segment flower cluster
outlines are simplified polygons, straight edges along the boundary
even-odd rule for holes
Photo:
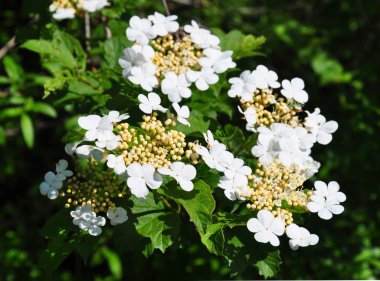
[[[105,7],[111,4],[106,0],[53,0],[52,4],[49,6],[49,10],[53,13],[53,18],[57,20],[71,19],[75,17],[76,14],[80,14],[84,12],[93,13],[100,10]]]
[[[141,86],[144,90],[149,91],[159,87],[162,93],[167,96],[170,102],[178,103],[192,95],[190,87],[193,82],[200,91],[208,90],[209,86],[218,82],[219,78],[217,74],[223,73],[228,69],[236,66],[231,57],[233,51],[222,51],[219,45],[220,40],[208,30],[200,27],[194,20],[191,25],[186,25],[181,29],[177,20],[177,16],[173,15],[167,17],[157,12],[147,18],[141,18],[134,16],[130,19],[129,26],[126,31],[127,38],[135,44],[131,47],[126,48],[123,55],[118,61],[123,70],[123,75],[133,83]]]

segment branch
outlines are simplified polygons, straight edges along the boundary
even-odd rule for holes
[[[14,46],[15,48],[16,42],[16,36],[13,36],[0,50],[0,60],[7,54],[9,50],[11,50]]]
[[[170,11],[167,3],[166,0],[162,0],[162,3],[168,16],[170,16]]]

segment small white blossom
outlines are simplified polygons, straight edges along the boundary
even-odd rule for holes
[[[213,69],[210,67],[204,67],[199,71],[188,70],[186,74],[187,79],[192,82],[194,82],[198,90],[204,91],[208,89],[210,84],[211,85],[217,83],[219,79],[218,75],[215,74]]]
[[[278,80],[278,76],[275,72],[270,70],[266,67],[263,65],[259,65],[252,73],[252,78],[255,85],[258,89],[259,89],[280,88],[280,83],[276,80]]]
[[[308,100],[308,95],[306,91],[304,89],[305,85],[303,80],[299,78],[294,78],[290,81],[286,79],[282,81],[282,85],[283,89],[281,91],[282,95],[286,97],[288,99],[293,99],[298,102],[303,104],[307,102]]]
[[[227,163],[226,169],[224,172],[225,176],[230,179],[236,182],[235,186],[247,185],[248,181],[247,176],[251,174],[253,170],[249,167],[244,165],[244,161],[239,158],[235,158],[230,160]]]
[[[243,114],[245,119],[247,123],[246,126],[246,130],[249,131],[255,132],[257,131],[254,127],[257,121],[257,114],[255,108],[251,107],[249,107],[244,111],[239,107],[238,106],[239,111]]]
[[[103,158],[104,149],[95,146],[89,145],[82,145],[75,148],[75,152],[78,156],[80,158],[84,158],[88,159],[88,158],[92,157],[97,161],[101,161]]]
[[[141,165],[138,163],[131,163],[127,168],[127,172],[129,176],[127,180],[127,185],[131,190],[132,194],[139,198],[144,198],[148,195],[149,191],[148,187],[155,189],[159,188],[162,183],[162,176],[155,172],[154,167],[150,164]]]
[[[182,106],[182,107],[177,103],[172,103],[173,107],[175,110],[177,114],[177,118],[178,122],[179,122],[185,125],[190,127],[190,123],[187,120],[187,119],[190,115],[190,112],[188,106]]]
[[[90,235],[95,236],[101,235],[102,231],[101,226],[104,226],[106,222],[105,218],[101,216],[96,216],[96,213],[92,211],[91,207],[92,206],[88,204],[84,206],[80,206],[76,207],[75,211],[71,211],[70,215],[73,217],[73,223],[74,225],[78,225],[81,230],[88,231]]]
[[[247,223],[247,227],[249,231],[255,233],[255,240],[261,243],[269,243],[273,246],[279,246],[280,242],[277,236],[283,235],[285,230],[285,223],[279,219],[274,217],[274,216],[270,211],[266,210],[260,210],[257,215],[257,218],[251,218]]]
[[[175,15],[165,16],[157,12],[154,13],[156,14],[148,16],[148,19],[152,21],[153,24],[152,29],[153,33],[158,35],[161,36],[165,36],[171,33],[175,32],[179,29],[179,25],[177,21],[176,21],[178,17]]]
[[[110,224],[113,225],[121,224],[127,221],[128,219],[127,211],[123,208],[121,207],[118,207],[114,208],[109,208],[109,210],[107,212],[107,216],[110,220]]]
[[[75,17],[75,9],[73,8],[58,8],[53,4],[52,3],[49,7],[50,12],[54,12],[52,16],[53,16],[54,19],[58,20],[71,19]]]
[[[161,98],[156,93],[152,92],[151,92],[147,94],[149,95],[147,96],[140,94],[138,95],[138,99],[140,102],[139,106],[140,110],[147,114],[151,114],[154,110],[157,110],[162,112],[166,112],[168,110],[160,105],[161,101]]]
[[[209,130],[208,129],[206,133],[203,133],[205,140],[210,146],[215,145],[213,144],[218,143],[218,141],[215,141],[215,140],[211,131]]]
[[[139,66],[141,66],[154,56],[154,51],[152,47],[148,45],[134,45],[134,46],[127,48],[125,48],[123,52],[123,56],[118,60],[119,64],[123,69],[123,76],[127,78],[130,74],[132,67]]]
[[[164,94],[168,95],[168,100],[174,103],[176,103],[180,102],[183,98],[189,98],[191,95],[191,91],[189,88],[191,83],[187,81],[185,74],[183,74],[177,75],[176,73],[172,72],[167,72],[161,84],[161,89]]]
[[[306,247],[311,245],[315,245],[319,242],[319,238],[318,236],[314,234],[310,234],[310,232],[306,229],[295,224],[291,224],[286,227],[286,232],[287,236],[291,239],[289,241],[289,245],[292,250],[296,250],[300,247]]]
[[[156,67],[153,63],[149,62],[145,63],[144,65],[132,67],[132,68],[130,72],[130,76],[128,78],[131,82],[137,85],[140,85],[144,90],[148,91],[152,91],[153,89],[154,88],[158,86],[158,81],[156,75],[155,77],[156,71]]]
[[[83,9],[88,12],[91,13],[95,12],[102,9],[103,8],[110,5],[110,3],[106,0],[83,0],[82,5]]]
[[[58,190],[63,186],[63,181],[62,183],[61,177],[58,176],[54,173],[50,171],[45,174],[44,179],[45,181],[40,184],[39,188],[42,195],[46,195],[48,198],[52,200],[57,198],[59,194]]]
[[[189,191],[193,190],[193,185],[192,180],[195,178],[196,174],[196,170],[193,165],[186,164],[182,162],[175,162],[170,165],[170,168],[159,168],[157,171],[163,175],[167,175],[174,178],[184,191]]]
[[[107,116],[110,122],[114,122],[117,123],[124,120],[128,119],[130,117],[128,113],[121,114],[117,111],[110,111]]]
[[[130,19],[129,24],[129,26],[126,31],[127,38],[131,41],[135,42],[142,45],[146,45],[148,44],[150,39],[154,39],[156,36],[152,29],[152,24],[148,19],[140,18],[138,16],[134,16]]]
[[[333,214],[337,215],[342,213],[344,211],[344,207],[335,201],[329,201],[325,199],[327,198],[318,195],[314,195],[311,197],[311,201],[307,204],[307,208],[311,211],[309,212],[318,213],[319,217],[323,219],[328,220],[332,218]]]
[[[96,146],[102,149],[105,148],[109,151],[111,151],[117,148],[119,143],[121,140],[121,136],[117,135],[116,136],[113,132],[107,131],[102,134],[98,136],[96,143],[95,141]]]
[[[66,180],[67,177],[71,177],[73,174],[74,173],[70,170],[67,170],[68,166],[68,162],[66,160],[62,159],[56,164],[56,171],[57,175],[56,177],[62,181]]]
[[[229,79],[228,81],[231,85],[231,89],[227,92],[230,97],[240,97],[244,103],[252,100],[254,91],[256,90],[256,86],[253,79],[252,72],[248,70],[246,70],[241,73],[239,77],[234,77]]]
[[[227,169],[226,168],[228,162],[233,156],[230,152],[226,151],[226,146],[223,144],[216,142],[208,149],[202,146],[198,147],[196,150],[197,153],[202,156],[202,158],[209,167],[217,170],[223,172]]]
[[[226,70],[230,68],[234,68],[237,64],[233,62],[231,57],[233,52],[231,51],[227,51],[223,52],[217,49],[211,48],[209,48],[204,50],[203,51],[204,56],[199,59],[199,64],[204,67],[209,67],[214,69],[215,73],[222,73],[226,71]]]
[[[185,25],[184,28],[185,32],[189,33],[192,40],[199,48],[204,49],[211,47],[218,47],[220,41],[218,37],[214,35],[208,30],[199,27],[199,26],[196,21],[192,20],[191,25]]]
[[[112,154],[109,154],[107,157],[107,166],[110,168],[114,169],[115,173],[119,175],[121,175],[125,173],[127,168],[126,167],[123,155],[116,156]]]
[[[108,116],[101,117],[97,115],[89,115],[84,117],[80,117],[78,120],[78,125],[82,128],[88,131],[85,133],[86,140],[91,141],[98,139],[100,135],[101,136],[108,133],[105,132],[112,132],[113,128],[112,122],[109,120]]]
[[[251,194],[251,189],[247,186],[248,181],[244,183],[245,182],[239,182],[229,178],[225,176],[222,176],[219,182],[218,186],[223,189],[224,189],[224,193],[227,198],[232,201],[237,200],[235,199],[242,200],[246,200]]]
[[[328,185],[322,181],[316,181],[314,184],[315,189],[314,194],[317,195],[325,197],[328,201],[332,201],[333,202],[335,201],[340,203],[346,201],[346,195],[342,192],[339,191],[340,187],[338,183],[336,181],[332,181],[328,183]]]
[[[326,122],[326,118],[322,115],[320,113],[320,109],[316,108],[313,113],[306,111],[308,115],[309,116],[305,118],[305,120],[304,124],[306,129],[310,131],[312,134],[316,136],[317,140],[317,142],[321,144],[326,145],[331,142],[332,138],[332,133],[334,133],[338,128],[338,123],[335,121],[330,121]]]

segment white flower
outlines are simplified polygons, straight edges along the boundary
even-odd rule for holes
[[[244,165],[244,161],[239,158],[235,158],[230,160],[227,163],[226,169],[224,172],[225,176],[230,179],[237,183],[235,185],[236,186],[248,185],[248,181],[247,176],[251,174],[253,170],[249,167]]]
[[[240,77],[234,77],[229,79],[228,81],[231,85],[231,89],[227,92],[230,97],[239,97],[245,102],[252,100],[254,91],[256,90],[256,86],[253,79],[252,72],[248,70],[246,70],[241,73]]]
[[[316,195],[325,197],[328,201],[335,202],[333,201],[338,202],[340,203],[345,201],[346,199],[346,195],[342,192],[339,191],[340,187],[338,183],[336,181],[332,181],[327,184],[321,181],[317,181],[314,183],[315,189],[314,194]]]
[[[306,247],[311,245],[315,245],[319,242],[319,238],[318,236],[314,234],[310,234],[310,232],[306,229],[295,224],[291,224],[286,227],[286,232],[287,236],[291,239],[289,241],[289,245],[292,250],[296,250],[300,247]]]
[[[333,214],[337,215],[342,213],[344,211],[344,207],[340,205],[338,201],[334,200],[327,200],[326,197],[319,195],[312,195],[311,197],[311,201],[307,203],[307,208],[308,208],[310,212],[317,213],[319,217],[323,219],[328,220],[332,218]]]
[[[254,127],[255,123],[256,125],[257,118],[257,114],[255,108],[251,107],[249,107],[243,112],[241,108],[239,107],[238,106],[239,111],[243,114],[245,119],[247,123],[246,126],[246,130],[249,131],[256,132],[256,130]]]
[[[152,29],[152,24],[148,19],[140,18],[138,16],[134,16],[130,19],[129,24],[129,26],[126,31],[127,38],[131,41],[135,42],[142,45],[146,45],[148,44],[150,39],[154,39],[156,36]]]
[[[299,78],[294,78],[290,81],[286,79],[282,81],[282,85],[283,89],[281,91],[282,95],[289,99],[293,99],[298,102],[303,104],[307,102],[308,100],[308,95],[306,91],[304,89],[305,85],[303,80]]]
[[[100,10],[105,7],[110,5],[110,3],[106,0],[83,0],[82,5],[83,9],[88,12],[91,13],[95,12],[96,11]]]
[[[92,157],[96,160],[99,161],[103,159],[103,156],[104,150],[95,146],[89,145],[83,145],[76,148],[75,147],[75,152],[78,156],[80,158],[88,158]]]
[[[187,80],[185,74],[176,75],[174,72],[167,72],[161,84],[161,89],[164,94],[168,95],[168,97],[169,101],[178,103],[179,102],[184,98],[189,98],[191,95],[190,84]]]
[[[196,150],[197,153],[202,156],[202,158],[209,167],[217,170],[223,172],[226,170],[227,162],[233,158],[233,156],[230,152],[226,151],[226,146],[223,144],[216,142],[208,149],[202,146],[198,147]]]
[[[170,165],[170,168],[160,168],[159,167],[158,172],[164,175],[167,175],[174,178],[184,191],[190,191],[193,189],[193,185],[192,180],[195,178],[196,174],[196,170],[193,165],[186,164],[182,162],[175,162]]]
[[[107,131],[100,135],[99,134],[97,141],[95,142],[96,146],[102,149],[105,148],[110,151],[111,151],[117,148],[121,140],[121,136],[117,135],[116,136],[113,132]]]
[[[109,168],[113,168],[116,174],[121,175],[125,172],[127,168],[126,167],[123,155],[116,156],[112,154],[109,154],[107,157],[107,165]]]
[[[154,167],[150,164],[146,164],[141,166],[139,163],[131,163],[127,168],[127,172],[129,176],[127,180],[127,185],[131,190],[132,194],[139,198],[144,198],[148,195],[149,191],[148,187],[155,189],[159,188],[162,183],[162,176],[155,172]]]
[[[130,72],[130,76],[127,78],[133,83],[139,85],[145,90],[147,91],[151,91],[154,89],[153,88],[157,87],[158,83],[157,77],[155,76],[156,72],[156,67],[153,63],[149,62],[146,63],[142,65],[133,67],[132,68]]]
[[[130,117],[128,113],[121,114],[117,111],[110,111],[108,115],[107,115],[110,122],[115,122],[117,123],[124,120],[128,119]]]
[[[266,243],[270,242],[271,246],[279,246],[280,242],[277,236],[283,235],[285,230],[285,223],[279,219],[274,217],[274,216],[270,211],[266,210],[260,210],[257,215],[257,218],[251,218],[247,223],[247,227],[249,231],[255,233],[255,240],[261,243]]]
[[[62,181],[66,180],[67,177],[71,177],[73,174],[74,173],[70,170],[67,170],[68,166],[68,162],[66,160],[62,159],[56,164],[56,171],[57,175],[56,177]]]
[[[157,110],[162,112],[166,112],[168,110],[160,105],[161,101],[161,98],[156,93],[152,92],[151,92],[147,94],[149,95],[147,96],[140,94],[138,95],[138,99],[140,102],[139,106],[140,110],[147,114],[151,114],[154,110]]]
[[[51,4],[49,8],[51,12],[54,12],[54,14],[52,15],[54,19],[58,20],[71,19],[75,17],[75,9],[71,8],[59,8],[57,9],[55,5]]]
[[[187,120],[187,119],[190,115],[190,112],[188,106],[182,106],[182,107],[177,103],[173,103],[172,105],[175,110],[177,114],[177,118],[178,122],[179,122],[190,127],[190,123]]]
[[[215,74],[213,69],[210,67],[204,67],[199,71],[188,70],[186,73],[186,76],[189,81],[194,82],[198,90],[204,91],[208,89],[210,85],[215,84],[219,79],[218,75]]]
[[[113,225],[121,224],[128,220],[128,217],[127,212],[124,208],[120,207],[115,207],[117,208],[109,208],[109,210],[107,212],[107,216],[110,220],[110,224]]]
[[[302,164],[302,170],[304,170],[304,173],[307,179],[311,178],[313,175],[317,173],[321,165],[319,162],[315,161],[310,157],[309,158],[305,160]]]
[[[199,27],[199,26],[194,20],[190,23],[193,25],[185,25],[184,28],[185,32],[189,33],[192,40],[199,48],[204,49],[211,47],[216,47],[219,45],[220,41],[218,37],[214,35],[212,35],[210,31]]]
[[[236,200],[236,199],[240,200],[244,200],[251,195],[251,191],[247,184],[248,180],[246,183],[240,182],[240,183],[236,181],[225,176],[222,176],[219,182],[218,186],[223,189],[224,189],[224,193],[227,198],[232,201]]]
[[[200,58],[199,60],[199,64],[204,67],[211,67],[214,69],[215,73],[222,73],[226,71],[226,70],[230,68],[234,68],[237,64],[233,62],[231,57],[233,52],[231,51],[227,51],[223,52],[217,49],[211,48],[209,48],[202,51],[205,56]]]
[[[54,173],[50,171],[45,174],[44,179],[45,181],[40,184],[39,188],[42,195],[46,195],[48,198],[52,200],[57,198],[59,194],[58,190],[63,186],[63,181],[62,183],[61,177],[58,176]]]
[[[109,120],[108,116],[101,117],[97,115],[89,115],[87,116],[78,118],[78,122],[79,126],[87,131],[85,135],[87,141],[93,141],[107,132],[112,132],[113,128],[112,122]]]
[[[149,58],[150,58],[154,55],[154,51],[152,47],[148,45],[141,46],[139,45],[133,45],[135,46],[129,48],[125,48],[123,52],[123,56],[118,60],[119,64],[123,69],[123,76],[127,78],[130,74],[132,67],[136,66],[140,66],[147,62]]]
[[[179,28],[179,24],[175,21],[178,17],[175,15],[165,16],[157,12],[154,13],[156,14],[148,16],[148,19],[152,21],[153,25],[152,29],[153,33],[162,36],[168,35],[168,33],[172,33],[177,31]]]
[[[217,140],[216,142],[211,131],[209,130],[208,129],[206,133],[203,133],[205,139],[207,143],[211,146],[215,144],[215,143],[219,143],[218,142]]]
[[[320,109],[316,108],[313,113],[306,111],[308,115],[309,116],[305,118],[305,120],[304,124],[306,129],[316,136],[317,140],[317,142],[321,144],[326,145],[331,142],[332,138],[332,133],[334,133],[338,128],[338,123],[335,121],[330,121],[326,122],[326,118],[322,115],[320,113]]]
[[[277,81],[278,77],[278,76],[274,71],[268,70],[268,68],[263,65],[259,65],[252,73],[252,78],[255,85],[258,89],[264,89],[275,88],[279,88],[281,84]]]
[[[104,226],[106,222],[105,218],[101,216],[96,216],[96,213],[92,211],[91,207],[92,206],[88,204],[84,206],[80,206],[76,207],[75,211],[71,211],[70,215],[73,217],[73,223],[74,225],[78,225],[81,230],[88,231],[90,235],[95,236],[99,236],[102,232],[102,228],[101,230],[100,226]]]

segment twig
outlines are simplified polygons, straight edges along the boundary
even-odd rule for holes
[[[6,55],[8,51],[12,49],[16,44],[16,36],[13,36],[0,50],[0,60]]]
[[[170,11],[167,3],[166,0],[162,0],[162,3],[168,16],[170,16]]]
[[[89,13],[86,12],[85,15],[85,32],[86,44],[86,48],[89,53],[91,49],[90,39],[91,37],[91,33],[90,18]]]
[[[108,39],[112,37],[112,33],[110,29],[107,24],[108,24],[107,18],[104,16],[102,16],[102,20],[103,24],[106,34],[106,38]]]

